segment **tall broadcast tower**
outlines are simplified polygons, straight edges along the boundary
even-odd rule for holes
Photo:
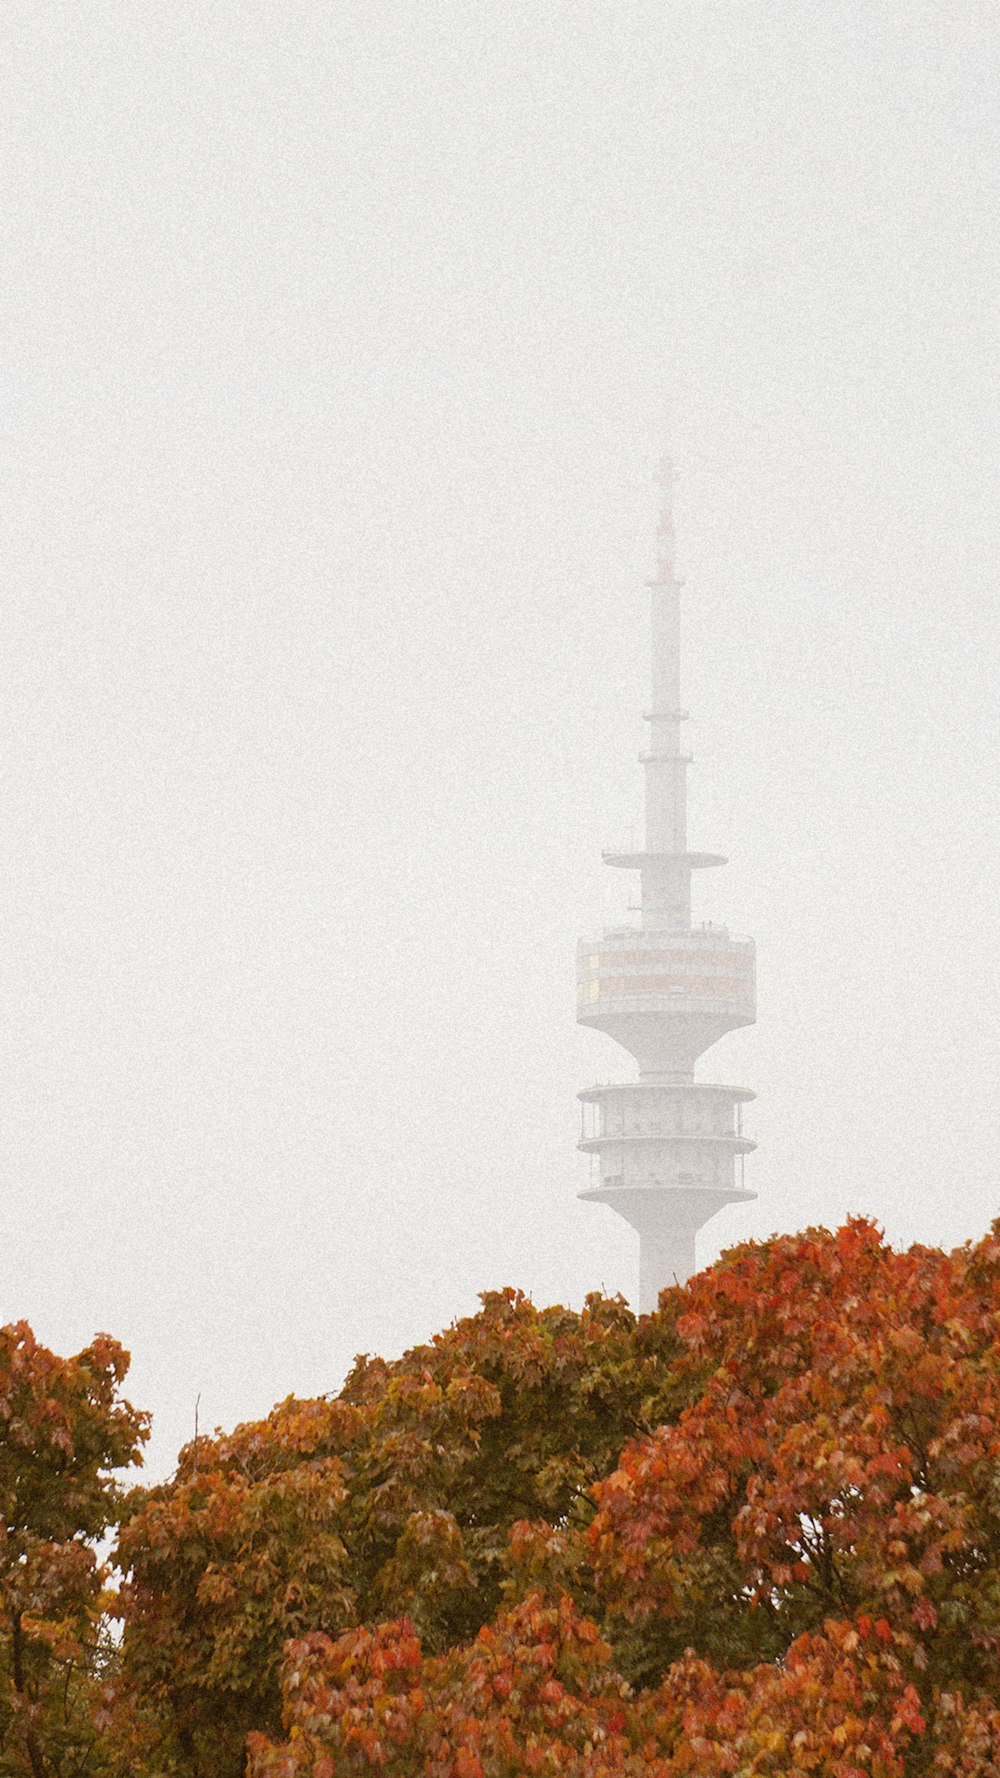
[[[753,941],[733,938],[724,927],[691,924],[691,878],[693,871],[725,864],[724,857],[687,850],[687,765],[680,741],[679,597],[672,510],[673,467],[663,463],[656,575],[649,583],[652,607],[652,684],[649,749],[640,756],[645,772],[645,849],[604,854],[605,864],[640,872],[640,925],[610,929],[578,946],[578,1020],[615,1038],[638,1062],[638,1082],[591,1087],[579,1095],[583,1105],[583,1150],[595,1156],[599,1180],[581,1198],[610,1205],[640,1233],[640,1313],[655,1310],[661,1289],[694,1273],[696,1231],[726,1204],[754,1198],[742,1184],[742,1157],[756,1146],[742,1135],[742,1106],[756,1096],[747,1089],[695,1083],[694,1064],[725,1033],[755,1021],[755,954]]]

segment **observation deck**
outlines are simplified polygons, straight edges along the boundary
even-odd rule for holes
[[[583,1197],[611,1201],[607,1194],[620,1190],[665,1190],[723,1194],[724,1202],[753,1197],[733,1181],[734,1160],[753,1151],[756,1144],[742,1133],[742,1106],[756,1097],[749,1089],[689,1082],[640,1081],[622,1084],[590,1087],[578,1095],[582,1105],[580,1150],[599,1157],[599,1185],[593,1184]]]
[[[727,1032],[755,1022],[755,946],[751,940],[733,938],[723,927],[705,926],[677,930],[610,929],[600,939],[582,940],[578,947],[577,1021],[606,1032],[637,1058],[643,1073],[689,1073],[695,1059]]]

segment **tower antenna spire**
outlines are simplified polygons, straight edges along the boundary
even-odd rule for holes
[[[673,491],[677,478],[677,471],[672,458],[667,453],[660,459],[656,479],[661,491],[656,538],[656,583],[681,584],[676,578],[676,542],[673,507]]]
[[[598,1157],[600,1184],[580,1195],[610,1205],[640,1233],[640,1311],[654,1310],[663,1287],[686,1279],[695,1269],[695,1234],[723,1205],[755,1196],[734,1183],[735,1161],[756,1146],[743,1137],[737,1109],[754,1096],[749,1090],[695,1083],[694,1062],[725,1033],[755,1021],[755,953],[752,941],[732,938],[724,927],[691,924],[691,880],[693,871],[726,863],[720,856],[687,850],[687,757],[680,745],[680,589],[677,573],[672,493],[676,472],[668,456],[659,467],[660,502],[654,578],[650,580],[652,697],[649,747],[640,757],[645,773],[645,850],[603,854],[607,864],[640,872],[642,921],[638,927],[615,927],[578,948],[578,1020],[615,1038],[639,1063],[639,1080],[632,1084],[589,1088],[583,1094],[585,1129],[581,1148]]]

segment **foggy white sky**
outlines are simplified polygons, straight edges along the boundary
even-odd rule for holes
[[[577,1089],[633,1070],[626,1053],[574,1024],[574,941],[625,911],[629,883],[599,858],[639,818],[654,460],[668,446],[678,462],[693,846],[727,852],[729,868],[698,880],[697,912],[758,940],[759,1024],[708,1053],[699,1075],[754,1087],[756,1205],[729,1210],[703,1231],[703,1260],[736,1237],[871,1211],[895,1238],[956,1242],[982,1231],[998,1205],[998,358],[1000,23],[986,0],[630,0],[397,0],[133,4],[6,0],[1,31],[3,600],[0,651],[3,1050],[0,1083],[2,1319],[23,1315],[60,1351],[107,1327],[134,1348],[131,1395],[157,1415],[153,1470],[167,1469],[202,1393],[202,1425],[260,1414],[280,1395],[335,1387],[355,1350],[394,1351],[473,1307],[478,1289],[514,1281],[543,1302],[636,1287],[636,1237],[609,1209],[578,1204]]]

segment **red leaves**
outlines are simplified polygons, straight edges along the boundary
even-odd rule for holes
[[[874,1627],[832,1622],[792,1645],[782,1666],[763,1665],[743,1673],[720,1673],[690,1655],[675,1665],[659,1688],[634,1696],[607,1665],[607,1651],[565,1600],[555,1612],[536,1597],[467,1648],[419,1662],[420,1690],[387,1692],[376,1650],[410,1638],[407,1625],[384,1626],[367,1640],[354,1634],[335,1645],[294,1646],[285,1672],[287,1740],[279,1745],[251,1736],[250,1778],[302,1778],[323,1770],[326,1758],[335,1773],[381,1770],[405,1778],[427,1773],[442,1778],[504,1778],[513,1773],[569,1774],[571,1778],[678,1778],[691,1773],[717,1778],[740,1771],[783,1778],[790,1772],[821,1772],[837,1778],[860,1772],[867,1778],[902,1778],[904,1746],[926,1727],[916,1694]],[[584,1665],[574,1668],[572,1648],[592,1650]]]
[[[456,1752],[449,1768],[453,1778],[483,1778],[483,1767],[476,1753],[465,1747],[460,1747]]]
[[[978,1252],[948,1256],[925,1249],[893,1254],[870,1224],[855,1222],[831,1236],[822,1231],[738,1250],[691,1284],[678,1326],[689,1350],[679,1369],[704,1378],[701,1395],[678,1421],[625,1450],[619,1470],[596,1489],[600,1509],[591,1530],[591,1553],[606,1598],[627,1614],[679,1616],[712,1548],[724,1551],[737,1593],[780,1611],[790,1630],[816,1621],[817,1612],[869,1611],[887,1616],[903,1637],[930,1637],[950,1596],[966,1599],[968,1568],[982,1565],[983,1512],[993,1512],[982,1490],[1000,1456],[994,1325],[983,1296]]]
[[[333,1760],[335,1772],[381,1770],[455,1778],[495,1778],[502,1772],[571,1773],[588,1745],[613,1747],[625,1723],[618,1682],[607,1666],[608,1651],[592,1626],[579,1618],[568,1598],[553,1608],[535,1594],[467,1645],[438,1657],[424,1657],[406,1619],[369,1632],[353,1631],[333,1645],[319,1638],[291,1646],[284,1675],[288,1740],[278,1747],[257,1736],[250,1737],[251,1776],[311,1774],[320,1751]]]
[[[915,1694],[905,1684],[892,1657],[868,1648],[857,1627],[830,1621],[821,1633],[802,1637],[792,1645],[782,1666],[763,1666],[742,1674],[719,1675],[691,1658],[674,1667],[662,1689],[683,1701],[683,1730],[666,1771],[672,1774],[694,1770],[711,1778],[739,1770],[782,1778],[789,1772],[819,1772],[838,1778],[864,1773],[867,1778],[902,1778],[905,1742],[924,1728]]]

